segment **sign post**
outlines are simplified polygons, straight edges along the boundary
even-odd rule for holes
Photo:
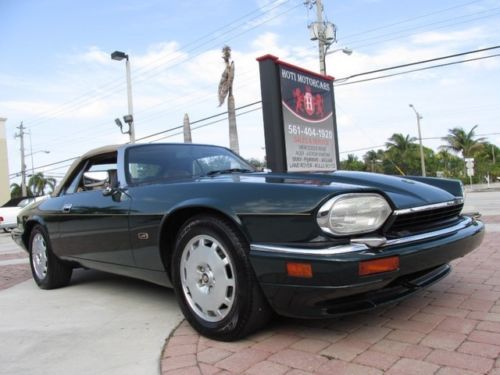
[[[470,183],[471,188],[472,186],[472,176],[474,176],[474,158],[465,158],[466,170],[467,174],[469,177]]]
[[[337,169],[339,162],[338,144],[333,84],[334,77],[318,74],[284,62],[271,55],[266,55],[257,59],[259,62],[267,162],[269,168],[275,172],[330,172]]]

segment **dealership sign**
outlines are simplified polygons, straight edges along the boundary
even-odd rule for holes
[[[260,66],[264,122],[266,141],[266,149],[268,166],[274,171],[332,171],[337,169],[338,158],[333,87],[333,77],[321,75],[281,61],[269,54],[258,59]]]

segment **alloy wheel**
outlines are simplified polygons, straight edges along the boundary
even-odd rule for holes
[[[183,293],[192,311],[199,317],[208,322],[218,322],[224,319],[230,312],[235,300],[236,292],[236,279],[234,267],[232,261],[223,245],[213,237],[206,235],[198,235],[191,239],[183,249],[180,265],[181,282]]]

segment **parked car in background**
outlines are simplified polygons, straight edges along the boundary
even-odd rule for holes
[[[42,197],[19,197],[17,198],[13,198],[3,205],[0,209],[0,229],[3,229],[4,232],[9,232],[17,226],[17,216],[21,209],[27,206],[27,205],[40,199]]]
[[[265,325],[273,311],[282,315],[307,318],[319,318],[366,310],[401,299],[445,277],[450,271],[449,262],[468,253],[481,243],[484,233],[484,225],[474,217],[461,214],[464,200],[460,181],[433,178],[397,177],[369,173],[338,171],[330,173],[258,173],[244,160],[224,147],[188,144],[130,144],[95,149],[75,162],[50,199],[35,203],[19,212],[18,227],[12,231],[12,238],[28,252],[34,281],[44,290],[69,284],[73,268],[81,266],[138,278],[174,288],[180,306],[186,318],[196,330],[209,337],[226,341],[239,339]]]

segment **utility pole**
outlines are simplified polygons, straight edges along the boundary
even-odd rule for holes
[[[27,196],[26,175],[25,155],[24,142],[25,129],[23,125],[23,122],[21,122],[19,127],[16,128],[19,129],[19,133],[15,134],[16,139],[18,136],[20,139],[20,143],[21,149],[20,147],[21,155],[21,183],[22,197]]]
[[[334,43],[336,42],[336,27],[333,23],[324,21],[323,18],[323,12],[324,10],[322,0],[306,0],[305,5],[311,8],[314,4],[316,7],[316,22],[314,22],[309,25],[311,40],[318,40],[318,46],[320,70],[321,74],[326,75],[326,61],[325,63],[328,48]]]
[[[326,74],[326,69],[325,56],[326,52],[325,43],[324,37],[318,37],[318,45],[320,64],[320,71],[322,74]],[[323,29],[319,32],[319,36],[323,36],[325,32],[324,33],[323,14],[323,6],[321,0],[316,0],[316,9],[317,23]]]

